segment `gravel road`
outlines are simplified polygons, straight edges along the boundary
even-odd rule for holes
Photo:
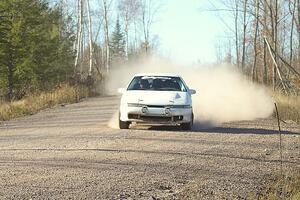
[[[179,131],[171,127],[152,127],[142,126],[127,130],[112,129],[107,126],[108,121],[117,109],[119,98],[114,96],[87,99],[77,104],[60,106],[42,111],[38,114],[6,122],[0,122],[0,199],[223,199],[245,199],[251,193],[257,195],[265,183],[279,173],[280,166],[279,141],[276,120],[272,119],[262,119],[254,121],[245,121],[226,123],[210,129],[199,129],[189,132]],[[290,121],[283,125],[283,167],[285,171],[300,165],[300,128],[294,123]]]

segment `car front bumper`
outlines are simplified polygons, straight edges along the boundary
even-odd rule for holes
[[[141,107],[133,107],[125,105],[120,107],[120,120],[122,121],[133,122],[141,123],[154,124],[175,124],[188,123],[192,121],[192,109],[191,107],[187,108],[183,108],[161,107],[149,107],[145,106]]]

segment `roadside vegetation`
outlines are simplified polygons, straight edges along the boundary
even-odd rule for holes
[[[279,176],[274,182],[269,184],[266,189],[265,193],[261,199],[268,199],[272,200],[287,199],[296,200],[300,199],[300,169],[298,169],[292,173],[284,174],[283,176]],[[296,95],[285,95],[277,92],[272,95],[277,104],[280,117],[283,120],[292,120],[300,125],[300,96]]]
[[[29,95],[25,97],[20,100],[9,102],[1,102],[0,107],[0,121],[4,121],[23,116],[30,115],[34,114],[43,109],[49,108],[59,104],[63,105],[67,103],[73,103],[77,102],[82,98],[88,96],[88,90],[85,88],[76,86],[62,85],[60,87],[47,92],[42,92],[34,94]]]
[[[298,167],[293,171],[289,171],[282,175],[283,176],[278,175],[274,181],[268,183],[260,194],[259,196],[255,195],[251,196],[251,199],[274,200],[288,199],[292,200],[296,200],[300,199],[300,169]],[[299,124],[300,124],[300,96],[296,95],[286,95],[279,92],[270,92],[270,93],[277,105],[279,114],[281,120],[285,121],[286,120],[291,120]],[[274,116],[276,115],[274,112]]]
[[[150,31],[160,4],[151,1],[127,0],[118,0],[112,5],[112,1],[80,0],[61,1],[43,0],[0,0],[0,120],[7,120],[17,117],[35,113],[40,110],[62,103],[71,103],[86,95],[86,89],[78,91],[78,88],[88,88],[88,95],[95,95],[103,94],[105,80],[109,77],[111,69],[115,69],[121,65],[126,64],[149,55],[154,52],[156,43]],[[135,30],[144,30],[139,33]],[[154,8],[148,10],[148,6]]]
[[[110,75],[110,70],[153,53],[156,45],[154,37],[151,33],[151,28],[161,4],[148,0],[144,1],[134,0],[119,0],[114,2],[105,0],[101,1],[93,0],[72,0],[66,1],[54,0],[0,0],[0,101],[12,101],[19,100],[33,93],[51,91],[63,82],[72,85],[83,83],[98,94],[103,91],[104,80]],[[144,30],[139,33],[135,30]]]
[[[2,0],[0,3],[0,94],[0,99],[9,101],[18,100],[37,91],[47,91],[51,90],[61,83],[69,81],[73,75],[73,60],[74,54],[72,48],[74,37],[73,31],[61,28],[68,23],[66,19],[62,17],[61,10],[59,7],[50,7],[46,1],[30,0]]]
[[[300,96],[294,95],[284,95],[280,93],[272,93],[274,94],[273,97],[276,102],[278,106],[279,114],[282,120],[292,120],[298,123],[300,123]]]
[[[279,114],[282,120],[292,120],[300,124],[300,26],[300,0],[294,0],[287,1],[279,0],[238,0],[234,1],[230,0],[217,0],[209,6],[211,11],[217,12],[228,31],[227,36],[229,37],[224,37],[224,41],[220,41],[218,48],[218,57],[221,62],[224,60],[236,66],[253,81],[272,88],[272,95],[277,103]],[[279,191],[283,188],[289,188],[296,196],[293,198],[280,198],[280,196],[272,196],[272,192],[266,199],[300,199],[296,194],[299,194],[300,188],[292,182],[284,181],[279,179],[273,183],[270,184],[275,191]],[[292,181],[299,179],[299,171],[290,176]],[[226,21],[222,19],[228,17]]]
[[[289,174],[282,176],[277,177],[274,182],[270,183],[263,192],[263,193],[258,196],[255,199],[253,196],[253,199],[269,200],[278,200],[285,199],[296,200],[300,199],[300,170],[296,171],[291,174]]]

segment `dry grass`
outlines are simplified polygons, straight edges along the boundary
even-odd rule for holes
[[[300,198],[300,171],[296,171],[292,173],[292,174],[277,178],[276,181],[266,188],[265,192],[261,194],[262,195],[256,198],[259,199],[266,200],[264,199],[273,200],[289,199],[292,200],[299,200]]]
[[[292,120],[298,123],[300,123],[300,96],[296,96],[292,95],[288,96],[278,93],[273,93],[273,95],[272,95],[278,106],[279,114],[282,120]]]
[[[300,198],[300,171],[298,170],[287,174],[283,177],[278,177],[274,182],[270,183],[262,193],[262,196],[253,198],[254,199],[259,199],[278,200],[282,199],[299,200]],[[292,95],[287,96],[280,93],[270,92],[277,104],[280,117],[283,120],[292,120],[300,124],[300,96]]]
[[[74,87],[67,85],[63,85],[63,86],[52,91],[48,92],[44,92],[39,94],[31,95],[20,100],[11,102],[1,102],[0,107],[0,121],[4,121],[23,116],[27,115],[31,115],[43,109],[55,106],[56,105],[66,103],[71,103],[78,102],[82,97],[87,96],[87,90],[78,87]]]

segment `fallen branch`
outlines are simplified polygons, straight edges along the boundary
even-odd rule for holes
[[[279,67],[274,57],[272,50],[268,41],[265,36],[264,39],[266,43],[272,59],[276,68],[277,73],[281,81],[281,83],[286,94],[288,94],[287,89],[287,88],[282,77],[282,75]]]

